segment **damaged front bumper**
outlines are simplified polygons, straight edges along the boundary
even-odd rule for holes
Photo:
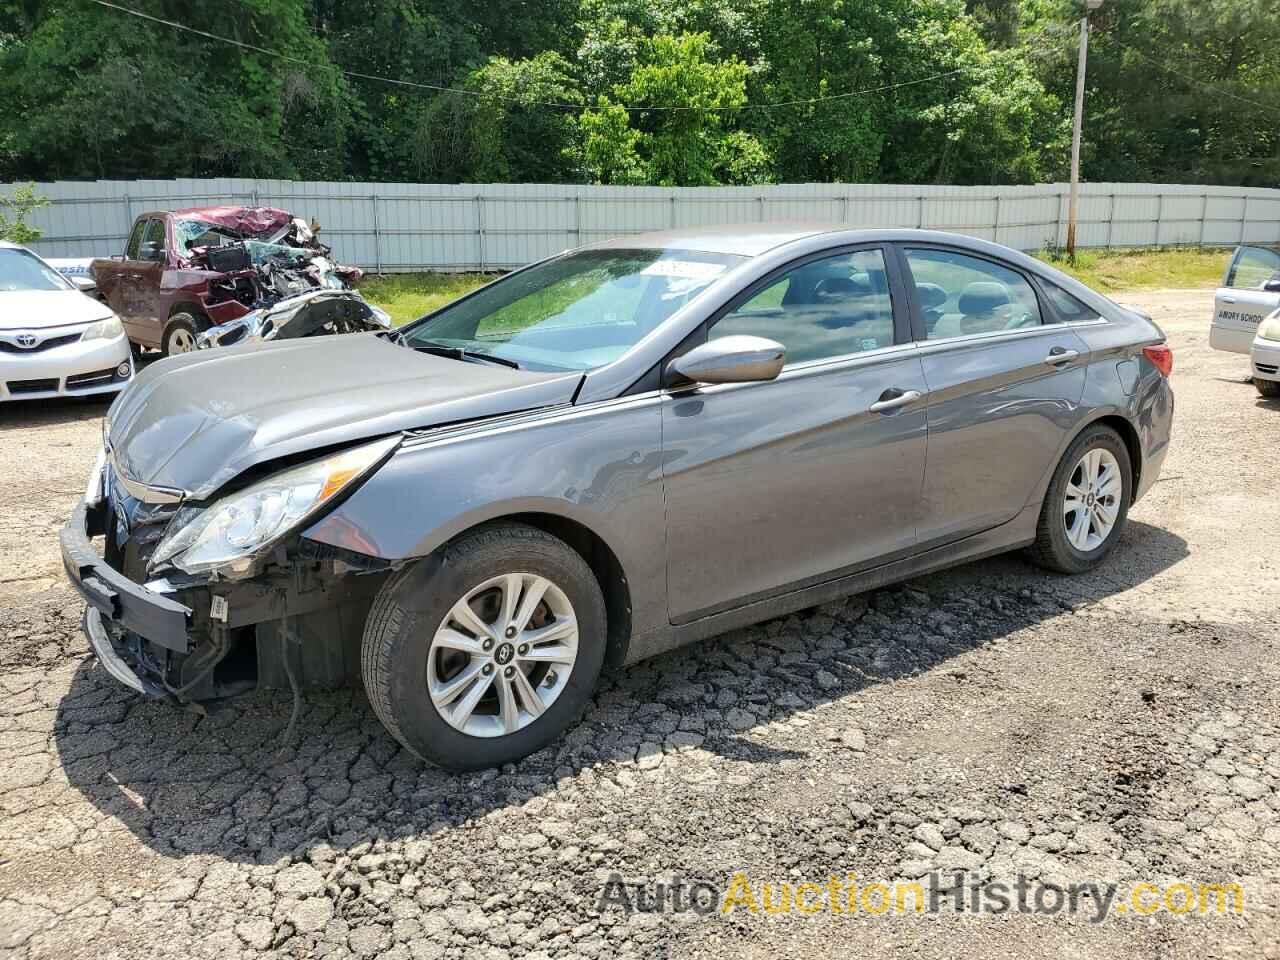
[[[148,643],[184,656],[190,652],[193,611],[189,606],[135,583],[113,568],[93,548],[90,536],[106,533],[106,500],[91,505],[82,499],[59,534],[64,568],[70,582],[87,604],[83,627],[93,650],[108,673],[129,687],[149,696],[167,696],[164,680],[131,667],[127,659],[138,660],[127,650],[129,637],[145,638]]]
[[[63,562],[69,581],[87,604],[82,629],[107,674],[143,695],[184,702],[221,700],[260,689],[299,687],[331,688],[351,685],[359,679],[359,645],[365,616],[385,572],[375,566],[355,572],[348,559],[333,559],[320,544],[299,544],[287,565],[246,581],[134,582],[94,549],[92,537],[112,534],[111,496],[79,501],[59,535]]]

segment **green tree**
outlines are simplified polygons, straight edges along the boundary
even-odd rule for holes
[[[1082,170],[1086,179],[1229,183],[1271,186],[1280,185],[1280,22],[1273,3],[1260,0],[1143,0],[1139,2],[1106,4],[1092,16]],[[1075,39],[1054,29],[1054,19],[1039,28],[1045,42],[1057,44],[1039,63],[1040,74],[1064,98],[1074,81]],[[1056,21],[1080,15],[1075,3],[1061,2],[1056,8]]]
[[[26,218],[34,211],[49,204],[49,199],[36,194],[34,183],[16,185],[12,193],[7,195],[0,195],[0,239],[19,244],[28,244],[40,238],[43,231],[26,223]]]
[[[745,102],[746,65],[735,58],[716,60],[708,34],[660,35],[643,41],[628,81],[614,86],[611,96],[601,96],[595,109],[585,112],[580,121],[584,136],[583,153],[588,170],[599,182],[635,182],[637,177],[647,184],[684,186],[759,182],[767,176],[767,158],[757,138],[729,126],[734,114]]]
[[[6,175],[46,178],[245,175],[318,177],[338,175],[344,167],[346,118],[341,77],[329,64],[324,44],[310,29],[304,0],[242,0],[213,7],[165,2],[149,4],[148,12],[260,46],[288,50],[291,56],[317,63],[316,68],[282,62],[268,55],[235,49],[79,0],[55,0],[28,4],[0,52],[0,143],[5,144]]]

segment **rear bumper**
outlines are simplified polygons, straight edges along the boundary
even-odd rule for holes
[[[1259,379],[1275,381],[1280,380],[1280,341],[1268,340],[1259,337],[1252,342],[1251,357],[1252,374],[1255,379]]]
[[[1167,455],[1172,438],[1175,403],[1174,392],[1167,378],[1157,375],[1153,380],[1154,390],[1141,406],[1139,434],[1142,454],[1142,461],[1132,502],[1136,502],[1154,486],[1158,479]]]
[[[0,353],[0,401],[49,398],[64,396],[86,396],[119,392],[131,380],[135,372],[127,338],[122,335],[114,339],[79,342],[28,354]],[[127,375],[121,375],[119,371],[121,364],[127,365]]]

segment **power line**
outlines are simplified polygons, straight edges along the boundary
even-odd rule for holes
[[[489,98],[529,106],[539,106],[578,111],[593,109],[592,105],[557,101],[531,101],[479,91],[357,72],[297,57],[149,14],[104,0],[93,0],[97,5],[131,16],[222,43],[312,68],[336,69],[348,78],[377,82],[441,93],[451,93],[480,99]],[[745,103],[739,106],[708,106],[704,107],[684,105],[622,106],[628,112],[660,111],[665,112],[703,112],[732,111],[800,106],[836,101],[937,81],[981,68],[971,65],[921,78],[825,96],[764,103]]]
[[[1158,60],[1147,55],[1134,47],[1112,40],[1114,45],[1135,55],[1139,58],[1156,67],[1191,84],[1198,86],[1222,96],[1244,103],[1275,114],[1280,115],[1280,110],[1274,106],[1237,95],[1189,74],[1185,74],[1170,67]]]

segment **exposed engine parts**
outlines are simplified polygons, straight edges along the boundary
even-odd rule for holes
[[[367,303],[358,291],[343,289],[316,289],[281,300],[269,307],[254,310],[239,318],[210,328],[197,337],[197,348],[201,349],[245,343],[333,334],[390,330],[391,318],[384,311]]]
[[[309,224],[284,210],[267,207],[218,207],[178,212],[172,222],[177,257],[184,268],[221,274],[209,283],[209,303],[235,300],[251,310],[270,306],[283,299],[317,289],[344,290],[353,287],[362,275],[360,269],[335,263],[330,256],[330,248],[317,240],[319,224]]]

